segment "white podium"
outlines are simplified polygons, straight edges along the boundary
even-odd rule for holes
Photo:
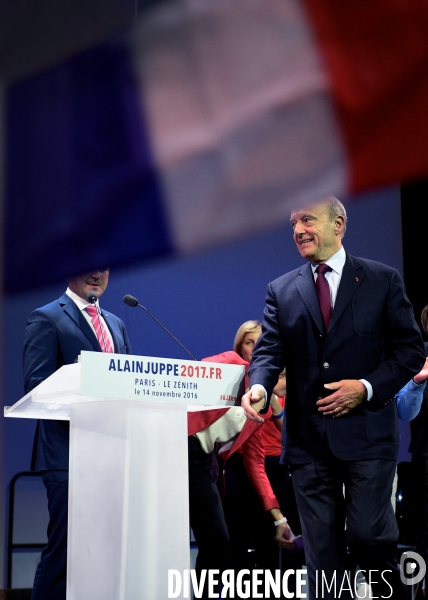
[[[7,417],[30,418],[70,419],[69,518],[67,600],[163,600],[168,598],[168,569],[183,571],[190,565],[189,534],[187,448],[187,411],[232,405],[243,385],[244,366],[87,352],[82,352],[80,363],[63,367],[14,405],[4,409]]]

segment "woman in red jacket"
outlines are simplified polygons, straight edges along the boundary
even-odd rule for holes
[[[190,522],[198,547],[196,570],[198,577],[203,569],[217,569],[221,572],[228,563],[229,536],[221,502],[221,496],[224,489],[223,472],[223,465],[229,461],[238,450],[243,450],[243,467],[260,504],[269,516],[271,522],[274,526],[275,543],[290,547],[294,544],[289,541],[291,533],[287,522],[282,513],[265,471],[264,460],[264,450],[261,437],[263,428],[260,424],[247,420],[241,406],[192,412],[188,412],[189,456],[189,498]],[[204,361],[248,365],[245,360],[232,351],[203,359]],[[211,458],[214,453],[219,458],[220,475],[216,484],[211,467]],[[269,419],[271,410],[263,417]],[[203,598],[209,597],[205,588]]]

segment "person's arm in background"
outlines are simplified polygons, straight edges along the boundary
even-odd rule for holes
[[[272,395],[270,400],[270,404],[272,411],[272,418],[277,428],[281,433],[284,414],[285,401],[286,389],[286,382],[285,369],[283,369],[279,376],[277,385],[274,387]]]
[[[427,357],[424,366],[420,372],[416,375],[396,394],[395,399],[399,418],[404,421],[410,421],[416,417],[420,410],[423,398],[423,394],[428,378],[428,359]]]
[[[272,416],[273,422],[281,433],[284,414],[284,398],[279,398],[273,393],[270,400],[270,404],[272,411]]]
[[[269,511],[272,516],[274,522],[284,521],[276,525],[275,539],[280,547],[289,549],[294,547],[294,543],[291,538],[291,530],[285,518],[280,509],[278,501],[273,491],[265,470],[265,454],[261,436],[261,428],[259,427],[246,441],[242,446],[243,452],[243,461],[248,476],[255,490],[261,501],[265,511]]]

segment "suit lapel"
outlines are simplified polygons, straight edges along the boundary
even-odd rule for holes
[[[330,325],[330,331],[339,319],[352,297],[361,285],[365,277],[364,271],[357,259],[347,254],[346,260],[342,274],[335,304],[332,314]]]
[[[320,333],[323,333],[323,322],[318,297],[315,286],[311,265],[309,263],[303,266],[302,266],[297,275],[296,285],[305,305],[316,325]]]
[[[99,343],[95,334],[83,315],[75,303],[67,294],[63,294],[59,301],[61,306],[63,310],[74,322],[78,326],[82,332],[88,339],[94,348],[95,351],[100,351],[101,349]]]
[[[121,338],[119,337],[119,333],[116,328],[114,323],[112,321],[109,314],[102,310],[101,311],[102,316],[111,334],[113,341],[113,351],[117,353],[122,344],[121,343]]]

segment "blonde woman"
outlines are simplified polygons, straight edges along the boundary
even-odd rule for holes
[[[253,350],[261,333],[261,323],[256,320],[249,320],[242,324],[239,328],[235,336],[233,350],[246,361],[250,363]],[[285,396],[285,370],[280,376],[283,386],[278,390],[280,393],[272,395],[270,402],[272,412],[273,420],[277,429],[281,432],[284,410],[284,398],[282,398],[282,403],[278,401],[278,396]],[[279,450],[281,450],[280,437],[278,438]]]

